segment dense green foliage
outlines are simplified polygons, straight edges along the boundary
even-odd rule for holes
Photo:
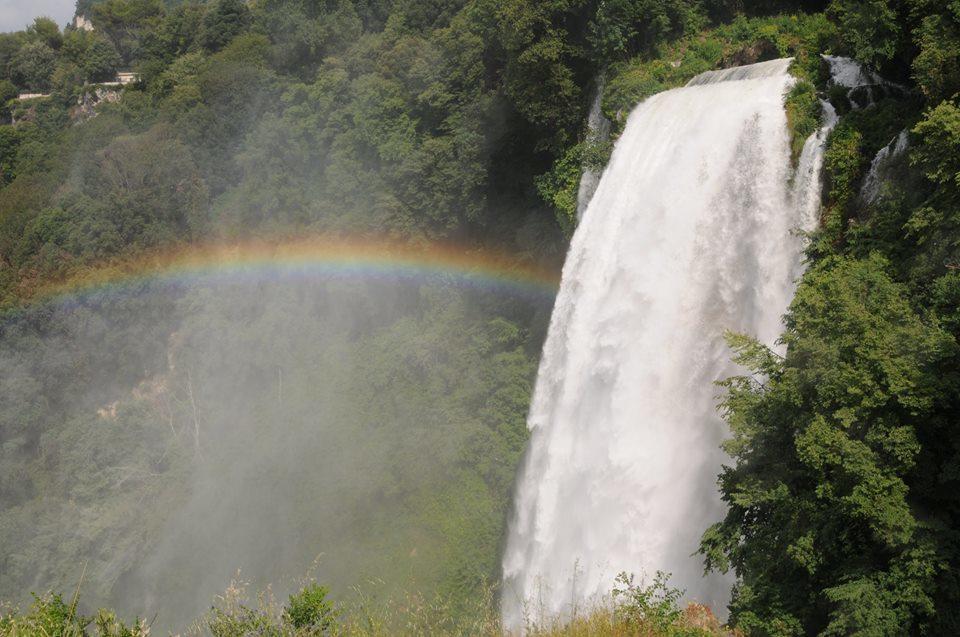
[[[220,290],[167,294],[147,288],[126,299],[94,298],[60,311],[13,312],[4,327],[0,474],[1,542],[0,597],[18,600],[31,588],[60,587],[76,578],[77,559],[91,560],[85,599],[143,608],[146,595],[159,600],[160,626],[173,627],[202,611],[202,602],[238,568],[248,569],[263,585],[301,571],[322,552],[322,574],[343,593],[368,577],[445,593],[462,605],[479,587],[494,581],[513,474],[525,439],[524,419],[547,306],[459,294],[455,285],[437,281],[428,289],[403,287],[404,295],[354,284],[333,294],[314,290],[314,304],[303,305],[297,293],[264,296],[253,307]],[[530,259],[556,260],[562,237],[536,198],[532,176],[550,159],[549,142],[534,144],[538,130],[572,136],[579,120],[579,75],[566,108],[530,93],[524,75],[554,63],[532,52],[544,36],[530,5],[473,2],[434,8],[411,2],[220,2],[167,5],[147,0],[109,0],[82,7],[95,31],[65,30],[41,19],[25,32],[0,36],[0,73],[8,99],[18,91],[49,91],[51,97],[8,104],[13,121],[0,127],[0,304],[13,308],[51,281],[79,277],[108,258],[124,259],[145,249],[200,240],[310,232],[387,234],[410,240],[454,238],[466,246],[495,242]],[[121,69],[137,70],[143,79],[87,112],[76,103]],[[301,505],[270,523],[234,525],[235,515],[260,516],[279,500]],[[203,489],[224,489],[231,476],[236,497],[212,499]],[[294,411],[276,411],[277,369],[281,370],[284,401]],[[282,341],[290,331],[301,337],[296,347]],[[196,353],[170,370],[180,351]],[[224,532],[232,537],[230,547],[219,551]]]
[[[238,567],[246,568],[263,584],[301,572],[320,552],[322,573],[342,594],[368,577],[445,593],[460,604],[495,578],[510,489],[525,437],[524,418],[548,305],[460,292],[455,282],[434,281],[426,287],[368,288],[360,282],[301,302],[308,289],[260,297],[260,304],[243,304],[243,291],[133,289],[129,298],[94,297],[61,309],[13,310],[3,326],[0,435],[0,544],[0,597],[19,601],[32,588],[60,587],[75,579],[79,559],[90,560],[85,599],[143,608],[146,595],[161,600],[161,627],[189,619]],[[313,232],[390,234],[405,239],[450,238],[469,246],[495,242],[525,258],[556,260],[562,236],[534,194],[533,177],[550,155],[532,142],[535,129],[563,130],[535,107],[518,78],[507,89],[507,66],[542,35],[508,33],[533,7],[454,3],[439,11],[413,3],[292,2],[183,4],[172,8],[139,0],[107,0],[89,10],[95,31],[59,30],[42,20],[26,32],[1,37],[0,50],[47,47],[52,53],[36,88],[53,92],[50,98],[11,105],[17,122],[1,126],[3,187],[0,191],[0,297],[12,309],[51,281],[80,276],[105,260],[196,240]],[[139,71],[143,80],[97,106],[93,117],[74,106],[85,85],[125,67]],[[236,526],[236,515],[260,516],[279,500],[300,505],[269,523]],[[6,65],[11,91],[28,90],[19,67]],[[237,497],[211,498],[208,490],[225,488],[230,479]],[[579,103],[563,114],[568,127],[577,127]],[[278,368],[287,411],[276,411]],[[547,62],[524,58],[532,70]]]
[[[191,628],[191,634],[202,632],[213,637],[234,637],[253,634],[272,637],[319,637],[331,634],[336,626],[337,612],[332,602],[327,599],[328,590],[315,584],[309,584],[290,596],[287,604],[280,609],[272,598],[267,606],[252,607],[243,602],[240,589],[231,587],[221,599],[221,603],[213,607],[206,617]],[[148,637],[151,627],[147,621],[138,619],[128,625],[118,619],[112,611],[101,609],[93,616],[85,616],[77,613],[78,594],[68,606],[59,594],[49,594],[42,597],[36,597],[26,612],[0,610],[0,637],[34,637],[38,635],[69,637]]]
[[[18,124],[4,129],[4,189],[0,197],[0,243],[3,255],[0,289],[8,301],[28,295],[27,281],[63,275],[94,259],[178,240],[301,226],[330,231],[373,231],[407,237],[496,237],[499,244],[519,235],[522,249],[540,256],[560,247],[549,214],[539,213],[532,178],[550,159],[551,148],[575,135],[583,108],[579,85],[585,81],[587,68],[556,67],[538,25],[553,18],[524,3],[473,3],[436,13],[410,3],[361,5],[341,1],[326,8],[292,2],[185,4],[169,10],[146,0],[109,0],[92,8],[93,32],[69,29],[63,34],[42,20],[25,32],[6,35],[0,49],[12,52],[0,69],[15,89],[53,91],[50,98],[12,104]],[[92,89],[83,83],[104,78],[122,66],[141,72],[142,83],[125,89],[121,102],[100,104],[96,119],[83,126],[64,126],[88,117],[72,105]],[[533,73],[556,79],[565,89],[546,85]]]
[[[813,83],[805,79],[799,79],[786,97],[785,103],[788,125],[791,136],[791,147],[792,159],[795,165],[799,158],[805,142],[817,129],[820,123],[821,113],[821,105]]]
[[[554,164],[550,171],[537,177],[535,181],[537,189],[544,201],[548,202],[554,208],[559,225],[565,233],[572,234],[577,222],[577,214],[578,194],[581,177],[585,169],[601,172],[612,152],[612,143],[606,140],[596,140],[588,139],[571,147]]]
[[[788,315],[784,357],[741,335],[730,338],[739,360],[752,374],[729,379],[723,407],[733,435],[726,448],[736,462],[719,477],[729,515],[704,534],[703,550],[711,567],[736,569],[738,581],[731,607],[733,621],[751,635],[852,635],[955,634],[960,628],[960,589],[956,575],[960,566],[960,437],[955,426],[958,414],[958,304],[956,267],[960,237],[955,220],[960,202],[958,111],[951,97],[958,90],[951,66],[958,44],[956,3],[837,1],[830,8],[842,44],[864,61],[897,78],[913,77],[917,93],[885,95],[873,106],[854,110],[841,92],[831,95],[842,117],[831,136],[826,157],[827,194],[821,229],[811,238],[808,266]],[[878,197],[866,201],[859,192],[872,158],[904,129],[911,130],[909,152],[886,167]]]
[[[613,64],[612,76],[604,95],[604,110],[612,120],[622,126],[628,113],[638,101],[661,91],[682,85],[698,74],[709,70],[785,57],[795,57],[794,73],[809,82],[821,80],[820,53],[835,50],[837,43],[836,27],[820,14],[797,14],[768,17],[749,18],[742,15],[731,22],[705,31],[699,31],[659,46],[655,56],[641,56]]]

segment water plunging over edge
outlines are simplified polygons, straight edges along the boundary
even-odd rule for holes
[[[701,532],[724,513],[715,484],[724,456],[718,447],[727,430],[717,414],[713,382],[734,372],[722,336],[724,329],[746,332],[771,345],[782,330],[781,320],[802,269],[802,243],[796,231],[814,229],[818,220],[824,142],[837,117],[828,103],[824,107],[824,124],[805,144],[796,173],[791,170],[783,97],[794,81],[787,71],[792,60],[774,61],[701,74],[682,87],[656,95],[635,107],[571,243],[544,350],[528,421],[531,437],[518,480],[503,562],[502,614],[507,630],[522,629],[526,622],[568,617],[584,605],[604,601],[618,571],[629,571],[649,580],[658,569],[673,573],[671,584],[687,590],[688,599],[707,603],[722,614],[732,580],[719,575],[703,576],[701,560],[694,556]]]

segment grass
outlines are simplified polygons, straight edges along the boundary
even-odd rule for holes
[[[238,578],[219,596],[209,612],[186,629],[179,637],[245,637],[253,634],[268,637],[433,637],[500,637],[510,634],[502,626],[497,608],[495,588],[489,587],[476,597],[472,608],[455,607],[440,596],[428,599],[417,593],[381,601],[368,591],[378,589],[374,581],[365,590],[357,589],[344,602],[334,603],[328,599],[326,589],[309,580],[283,604],[269,587],[251,599],[247,584]],[[693,603],[680,607],[681,592],[666,585],[668,576],[659,572],[650,585],[635,584],[633,578],[622,573],[608,599],[568,618],[529,622],[523,632],[532,637],[738,637],[740,633],[722,626],[708,607]],[[101,609],[92,617],[79,614],[76,594],[68,604],[60,594],[37,595],[27,611],[0,608],[0,637],[150,637],[150,623],[138,618],[126,624],[112,611]]]

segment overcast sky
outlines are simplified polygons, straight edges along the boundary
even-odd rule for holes
[[[0,0],[0,32],[18,31],[31,23],[36,16],[46,16],[52,18],[62,27],[71,20],[74,12],[75,0]]]

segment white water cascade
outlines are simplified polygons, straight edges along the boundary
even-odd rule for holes
[[[829,109],[824,127],[808,140],[796,174],[792,172],[783,99],[792,82],[787,59],[698,75],[689,85],[648,98],[634,110],[571,243],[544,350],[528,422],[531,438],[518,483],[503,563],[502,613],[506,629],[522,630],[525,623],[567,617],[579,607],[603,601],[620,570],[650,581],[658,569],[672,573],[671,584],[723,615],[731,580],[715,575],[705,577],[697,549],[702,531],[724,514],[715,483],[725,457],[718,446],[727,432],[718,414],[714,381],[735,373],[722,334],[727,329],[755,335],[768,344],[776,340],[801,267],[802,242],[793,230],[816,227],[824,140],[835,118]]]
[[[865,204],[873,204],[882,199],[884,184],[888,181],[893,165],[898,162],[909,147],[909,130],[903,130],[886,146],[879,151],[872,161],[861,188],[860,197],[861,202]]]
[[[602,111],[602,98],[604,82],[601,77],[597,82],[594,96],[592,100],[587,120],[587,132],[586,139],[587,143],[597,144],[608,140],[611,132],[611,123],[604,115]],[[599,184],[600,174],[591,167],[587,166],[583,170],[578,188],[577,201],[577,222],[581,220]]]

